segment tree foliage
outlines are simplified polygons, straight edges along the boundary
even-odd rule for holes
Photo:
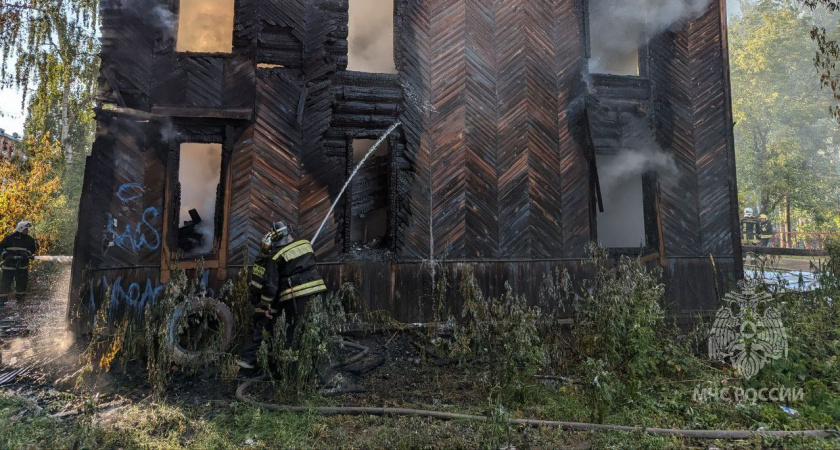
[[[835,101],[840,101],[840,75],[837,71],[837,63],[840,58],[840,48],[836,34],[831,32],[831,25],[813,24],[810,33],[812,39],[817,45],[817,50],[814,59],[814,65],[819,71],[820,82],[823,87],[831,90]],[[821,10],[834,13],[840,10],[840,0],[802,0],[803,4],[813,10]],[[828,107],[830,112],[840,123],[840,107],[835,102]]]
[[[56,230],[46,218],[66,205],[66,200],[61,194],[61,181],[55,169],[57,161],[61,160],[61,149],[57,142],[51,139],[48,133],[41,137],[27,136],[24,143],[24,157],[0,161],[0,234],[8,234],[20,220],[29,220],[35,224],[42,250],[48,249],[55,238]]]
[[[62,150],[62,157],[51,162],[61,180],[61,193],[67,200],[61,210],[54,210],[45,219],[55,241],[57,251],[70,252],[76,225],[76,210],[80,196],[84,167],[84,155],[91,145],[95,126],[93,106],[97,89],[99,41],[96,34],[98,0],[0,0],[0,88],[15,88],[22,92],[21,102],[29,107],[24,134],[42,138],[53,137]]]
[[[825,18],[811,12],[796,1],[756,0],[742,2],[742,14],[730,23],[730,59],[739,183],[743,206],[758,206],[762,212],[771,213],[789,203],[792,208],[825,227],[836,219],[840,201],[840,142],[837,135],[837,125],[826,112],[832,103],[832,95],[821,88],[813,62],[815,46],[808,37],[814,23]]]

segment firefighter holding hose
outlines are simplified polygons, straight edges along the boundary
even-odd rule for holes
[[[255,313],[255,328],[250,340],[243,345],[238,365],[245,369],[255,369],[257,361],[257,355],[262,342],[264,330],[271,334],[277,318],[285,313],[286,329],[286,348],[292,347],[296,330],[302,318],[310,299],[325,292],[327,288],[316,268],[316,260],[312,245],[308,240],[294,240],[290,227],[284,222],[280,221],[272,224],[272,229],[263,239],[261,254],[252,269],[250,290],[252,303],[256,306]]]
[[[31,223],[27,221],[21,221],[16,226],[14,232],[4,238],[0,244],[0,269],[2,273],[0,280],[0,308],[9,298],[14,284],[15,299],[20,302],[24,299],[28,288],[29,265],[37,248],[35,239],[29,234],[32,227]]]

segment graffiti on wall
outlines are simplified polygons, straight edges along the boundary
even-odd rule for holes
[[[165,285],[147,278],[144,282],[124,282],[123,277],[119,276],[110,283],[107,276],[103,276],[98,289],[90,289],[90,309],[94,314],[97,309],[95,298],[96,290],[109,296],[104,300],[108,302],[108,319],[112,319],[120,311],[131,311],[139,317],[147,306],[154,305],[165,291]],[[94,286],[94,280],[91,280],[91,286]]]
[[[155,251],[159,249],[161,244],[161,235],[152,223],[154,219],[160,216],[160,210],[155,207],[147,207],[135,222],[122,225],[110,212],[106,213],[106,227],[103,248],[105,253],[112,247],[117,247],[134,254],[138,254],[144,251]],[[123,205],[129,205],[142,198],[145,188],[141,183],[127,183],[119,187],[115,195]]]
[[[137,318],[141,318],[146,307],[155,305],[165,293],[166,285],[150,278],[140,281],[126,281],[122,276],[118,276],[110,281],[107,275],[103,275],[97,287],[94,279],[90,279],[90,287],[89,308],[94,317],[98,309],[96,298],[97,291],[107,304],[108,321],[122,313],[131,311]],[[199,283],[199,292],[204,292],[206,296],[215,298],[215,291],[208,287],[210,270],[205,270]],[[104,304],[100,301],[99,305]]]
[[[145,190],[145,186],[141,183],[126,183],[118,188],[117,193],[117,198],[125,205],[126,205],[133,201],[140,199],[144,194]]]

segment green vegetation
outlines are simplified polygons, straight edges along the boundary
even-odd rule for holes
[[[818,24],[826,28],[829,36],[838,36],[838,20],[822,8],[811,11],[798,1],[744,0],[740,16],[729,21],[729,38],[733,110],[740,203],[742,207],[757,207],[777,223],[790,223],[793,231],[836,231],[840,225],[840,156],[837,137],[837,123],[829,114],[830,107],[836,103],[830,90],[823,90],[813,61],[818,47],[810,39],[811,28]]]
[[[24,133],[26,137],[20,150],[28,159],[41,153],[45,145],[58,148],[58,157],[49,160],[49,171],[61,181],[56,201],[43,205],[33,205],[21,211],[2,210],[7,221],[32,220],[44,251],[56,253],[71,254],[74,241],[78,207],[81,194],[85,157],[92,145],[95,127],[94,114],[94,99],[98,90],[99,44],[96,31],[98,26],[98,0],[29,0],[24,2],[0,2],[0,89],[15,88],[23,92],[22,102],[28,107]],[[0,233],[7,233],[8,228],[2,227]]]
[[[628,257],[611,264],[600,249],[593,249],[589,264],[593,280],[580,284],[561,271],[546,276],[545,295],[560,298],[574,321],[562,321],[563,307],[547,309],[529,304],[511,292],[491,300],[482,295],[469,271],[460,274],[459,283],[465,306],[453,331],[408,333],[413,338],[454,357],[448,365],[430,355],[414,364],[400,359],[365,377],[369,393],[330,397],[313,390],[315,374],[332,336],[322,330],[334,329],[357,317],[347,313],[338,294],[315,306],[299,336],[310,336],[300,352],[278,351],[274,364],[294,361],[311,371],[302,378],[291,378],[282,371],[274,381],[250,392],[262,401],[319,406],[393,406],[479,414],[492,418],[488,423],[446,422],[431,419],[349,416],[325,417],[314,414],[274,413],[233,400],[234,377],[226,372],[225,358],[215,359],[189,382],[147,354],[135,353],[151,374],[165,372],[164,378],[148,377],[149,385],[160,394],[115,408],[102,406],[91,384],[72,394],[36,404],[18,396],[0,396],[0,446],[165,448],[298,447],[504,447],[549,447],[586,444],[598,448],[668,448],[690,446],[724,446],[732,443],[609,432],[561,432],[550,428],[530,429],[507,424],[508,417],[695,429],[840,429],[840,304],[826,299],[840,297],[840,243],[830,243],[831,258],[820,269],[824,287],[815,293],[783,293],[775,300],[789,337],[788,358],[770,362],[754,379],[745,380],[727,364],[708,360],[704,355],[706,334],[703,327],[687,335],[676,331],[662,310],[663,288],[658,271],[648,271],[640,261]],[[785,386],[804,389],[804,398],[786,403],[703,401],[695,396],[697,388],[724,387],[739,389]],[[737,442],[738,447],[840,448],[838,439],[757,439]],[[83,406],[79,415],[57,420],[46,414],[64,408],[68,401]],[[184,387],[194,383],[210,383],[213,393],[184,394]],[[104,343],[119,341],[125,348],[132,339],[125,333],[102,333]],[[382,336],[382,346],[399,342],[404,333]],[[114,362],[121,358],[112,345],[101,346]],[[192,292],[185,277],[181,293]],[[795,408],[796,414],[785,413],[780,406]],[[351,287],[345,285],[344,294],[352,297]],[[112,371],[112,384],[122,375]]]

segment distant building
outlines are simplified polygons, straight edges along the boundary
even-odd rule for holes
[[[5,133],[6,130],[0,129],[0,159],[5,160],[11,159],[12,157],[16,155],[16,149],[20,142],[20,137],[16,132],[10,135]]]

